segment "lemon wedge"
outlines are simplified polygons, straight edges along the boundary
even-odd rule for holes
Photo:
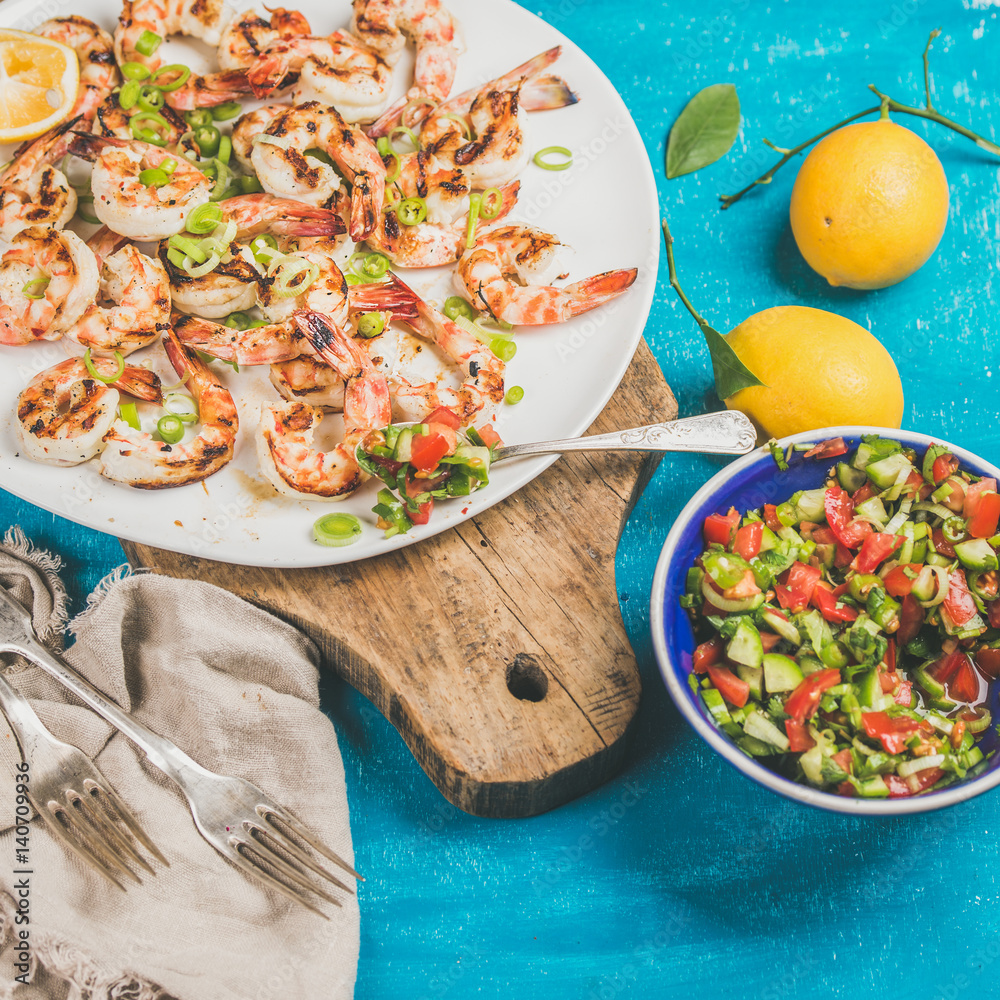
[[[37,137],[63,121],[70,115],[76,100],[79,83],[79,61],[75,52],[63,44],[33,34],[0,27],[0,143],[14,143]]]

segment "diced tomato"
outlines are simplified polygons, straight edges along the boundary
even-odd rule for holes
[[[765,504],[763,509],[764,513],[764,519],[765,523],[770,530],[777,532],[783,526],[777,516],[776,511],[776,505],[769,504]]]
[[[815,529],[812,534],[812,539],[817,545],[824,544],[835,544],[836,538],[828,526],[822,526]]]
[[[913,471],[906,480],[906,486],[913,494],[916,499],[921,500],[926,500],[934,490],[932,484],[928,483],[919,472]]]
[[[427,423],[441,423],[450,427],[454,430],[458,430],[461,426],[461,418],[453,411],[444,406],[435,408],[422,422]]]
[[[987,605],[989,625],[994,628],[1000,628],[1000,599],[995,599]]]
[[[908,785],[905,779],[895,774],[885,774],[883,779],[889,790],[889,797],[894,798],[907,797],[913,794]]]
[[[849,591],[850,587],[850,582],[846,582],[834,588],[833,588],[831,592],[835,598],[839,598]]]
[[[811,748],[816,745],[815,741],[808,732],[805,725],[792,719],[787,719],[783,721],[789,741],[789,750],[793,752],[802,752]]]
[[[891,636],[888,640],[885,660],[888,671],[895,673],[897,660],[896,640]]]
[[[962,702],[975,703],[979,696],[979,683],[970,658],[963,652],[961,661],[955,674],[948,687],[949,693],[954,700]]]
[[[904,780],[911,792],[914,794],[932,786],[943,777],[945,772],[939,767],[932,767],[923,769],[910,775]]]
[[[1000,494],[993,492],[982,492],[979,497],[979,502],[968,523],[968,533],[975,538],[989,538],[997,533],[998,524],[1000,524]]]
[[[1000,678],[1000,649],[985,648],[978,651],[975,656],[975,662],[984,676],[991,681]]]
[[[805,609],[809,603],[809,598],[804,594],[798,591],[793,591],[781,584],[775,584],[774,588],[776,596],[781,607],[796,613]]]
[[[965,480],[957,476],[950,476],[941,487],[947,486],[949,491],[940,501],[944,506],[957,513],[961,514],[964,508],[966,495],[966,490],[969,485]]]
[[[850,498],[855,506],[874,496],[876,491],[870,482],[866,481]]]
[[[759,633],[761,640],[764,652],[770,652],[781,640],[781,636],[776,634],[763,631]]]
[[[732,551],[748,561],[757,556],[761,549],[763,526],[761,522],[754,522],[739,528],[736,532]]]
[[[845,748],[832,756],[832,760],[840,766],[842,770],[848,773],[852,773],[853,769],[853,758],[850,749]]]
[[[949,558],[956,558],[956,554],[953,545],[946,540],[941,529],[937,528],[932,530],[932,541],[936,552]]]
[[[848,781],[839,783],[836,790],[838,795],[845,797],[855,797],[856,791],[853,785]]]
[[[399,470],[402,467],[403,463],[381,456],[373,455],[368,455],[370,461],[386,469],[388,473],[394,476]]]
[[[856,620],[859,614],[858,610],[847,605],[838,605],[838,601],[828,586],[822,583],[817,583],[812,595],[812,602],[820,611],[825,620],[832,622],[852,622]]]
[[[749,684],[739,678],[727,667],[711,664],[706,667],[712,683],[718,690],[725,700],[737,707],[744,707],[749,697]]]
[[[824,459],[846,454],[848,449],[846,443],[842,437],[839,437],[821,442],[803,455],[805,459],[813,458]]]
[[[457,446],[457,431],[448,424],[435,421],[426,421],[430,435],[438,434],[444,438],[448,444],[448,455],[454,454]]]
[[[889,693],[893,691],[899,682],[898,674],[890,672],[886,672],[878,675],[882,693]]]
[[[821,576],[821,569],[796,561],[791,566],[787,574],[786,584],[790,590],[806,595],[807,601],[812,595],[813,591]]]
[[[692,655],[692,669],[695,674],[705,674],[708,666],[719,662],[724,656],[726,644],[721,635],[716,635],[711,639],[697,646]]]
[[[756,582],[752,570],[747,569],[738,583],[722,591],[722,596],[730,600],[744,600],[762,592]]]
[[[958,471],[959,467],[959,461],[956,457],[949,453],[944,453],[936,458],[933,463],[932,470],[932,477],[935,483],[940,483],[948,477]]]
[[[813,532],[821,526],[811,521],[804,520],[798,523],[797,529],[798,533],[803,539],[808,541],[813,539]]]
[[[732,542],[739,524],[740,516],[735,507],[731,507],[726,515],[712,514],[705,518],[703,530],[706,542],[720,544],[728,548]]]
[[[415,511],[407,509],[407,515],[412,522],[416,525],[428,524],[434,505],[433,498],[419,505]]]
[[[895,703],[907,707],[911,706],[912,698],[912,682],[908,680],[902,681],[894,697]]]
[[[968,589],[964,570],[956,569],[951,573],[949,589],[941,606],[942,615],[947,617],[955,627],[964,625],[977,615],[978,609]]]
[[[834,561],[835,568],[843,568],[849,566],[852,561],[853,556],[850,550],[838,541],[836,544],[836,553]]]
[[[983,494],[990,492],[997,493],[997,481],[993,478],[984,478],[975,483],[967,484],[962,512],[964,518],[969,519],[975,514]]]
[[[477,429],[480,437],[487,447],[502,446],[503,442],[499,435],[491,424],[487,423]]]
[[[827,521],[838,541],[851,550],[860,546],[867,535],[872,534],[872,526],[868,522],[854,520],[854,504],[850,496],[840,486],[832,486],[827,489],[824,504]]]
[[[801,724],[814,715],[818,708],[823,692],[839,683],[841,679],[839,669],[827,668],[815,672],[806,677],[794,690],[785,702],[784,711],[795,721]]]
[[[914,580],[921,568],[921,564],[901,564],[892,569],[884,578],[885,588],[890,595],[897,598],[910,594]]]
[[[917,635],[925,620],[925,612],[916,599],[911,593],[903,597],[899,614],[900,624],[896,634],[896,639],[900,645],[905,645],[913,640]]]
[[[903,716],[892,718],[884,712],[862,713],[862,722],[868,737],[879,739],[887,753],[894,754],[901,753],[905,748],[906,742],[912,735],[920,730],[921,726],[919,722],[907,716]]]
[[[436,468],[441,458],[449,453],[448,441],[443,435],[436,433],[425,434],[417,434],[412,437],[410,462],[419,471],[428,472]]]
[[[866,537],[858,554],[851,565],[859,574],[870,574],[898,548],[902,545],[904,540],[902,536],[878,532],[874,532]]]

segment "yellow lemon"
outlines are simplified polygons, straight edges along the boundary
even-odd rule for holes
[[[60,43],[29,33],[0,27],[0,143],[19,142],[39,136],[67,118],[74,107],[79,83],[79,62],[74,50]]]
[[[791,228],[800,251],[810,266],[833,285],[864,289],[878,289],[898,283],[922,266],[936,249],[946,226],[949,198],[947,179],[935,152],[917,134],[886,119],[842,127],[817,144],[803,162],[792,192],[790,208]]]
[[[728,408],[741,410],[749,416],[763,438],[778,437],[838,424],[866,424],[885,427],[900,427],[904,402],[900,378],[893,360],[879,341],[868,331],[846,318],[823,310],[800,306],[779,306],[754,314],[725,336],[740,360],[765,384],[741,390],[725,400]]]

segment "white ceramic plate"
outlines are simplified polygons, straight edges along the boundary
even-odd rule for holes
[[[502,407],[496,427],[507,443],[573,436],[584,432],[603,408],[626,371],[647,318],[655,286],[659,247],[658,207],[654,180],[643,143],[625,105],[605,76],[583,52],[549,25],[508,0],[447,0],[462,25],[468,49],[460,61],[454,93],[488,81],[558,43],[564,51],[553,69],[568,81],[581,100],[572,107],[530,115],[530,148],[561,144],[574,152],[572,169],[549,172],[530,164],[523,174],[520,201],[510,219],[529,222],[559,236],[572,250],[563,259],[571,281],[618,267],[639,267],[637,283],[616,301],[561,325],[524,329],[517,336],[518,354],[507,367],[507,385],[521,385],[526,393],[520,405]],[[278,496],[258,472],[253,435],[262,399],[278,399],[264,367],[224,375],[240,407],[241,427],[235,460],[203,483],[156,492],[138,491],[101,478],[95,461],[70,469],[53,468],[19,457],[14,425],[15,400],[33,374],[77,352],[76,345],[62,341],[17,348],[0,346],[0,486],[32,503],[87,526],[127,539],[194,555],[237,564],[296,567],[347,562],[376,555],[443,531],[506,497],[543,471],[555,459],[539,458],[497,466],[486,489],[468,498],[438,503],[428,524],[386,541],[371,512],[378,486],[371,482],[342,504],[297,501]],[[112,30],[120,8],[114,0],[6,0],[0,8],[0,25],[30,30],[49,17],[79,13]],[[347,548],[325,548],[312,541],[312,523],[322,514],[335,510],[354,512],[365,525],[361,540]],[[348,1],[302,0],[299,4],[317,34],[347,26],[351,13]],[[200,72],[216,68],[209,48],[180,38],[165,45],[166,62],[184,61]],[[400,271],[417,291],[440,298],[447,271]],[[410,83],[412,62],[409,52],[397,67],[394,97]],[[164,354],[158,345],[135,357]],[[0,146],[0,162],[9,159],[10,150]],[[155,366],[165,376],[170,371],[163,361]]]

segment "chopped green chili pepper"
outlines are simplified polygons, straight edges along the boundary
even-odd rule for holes
[[[381,334],[384,330],[385,326],[385,322],[383,314],[379,312],[369,312],[364,314],[359,318],[357,326],[357,331],[359,335],[367,339],[371,339]]]

